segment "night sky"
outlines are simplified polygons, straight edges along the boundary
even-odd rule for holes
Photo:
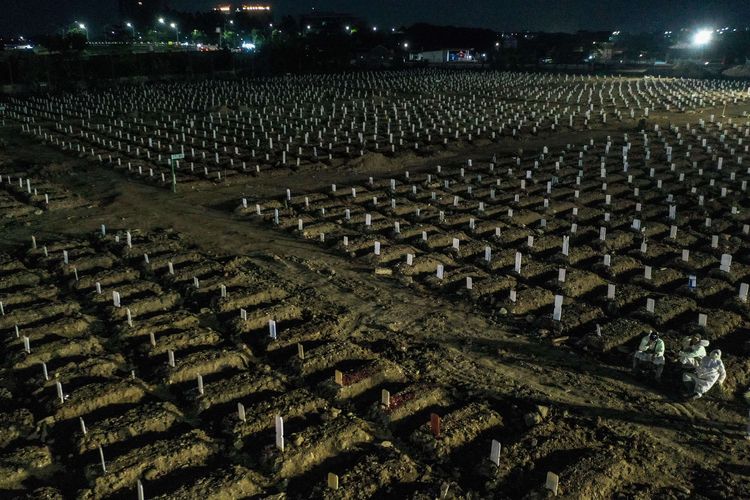
[[[277,20],[283,14],[298,14],[309,11],[311,7],[355,14],[383,27],[406,25],[421,21],[436,24],[481,27],[502,31],[526,30],[561,31],[571,32],[581,29],[601,30],[654,31],[696,26],[750,26],[750,0],[459,0],[273,0]],[[0,34],[29,34],[53,31],[66,23],[78,20],[90,24],[92,33],[105,23],[118,21],[117,0],[0,0]],[[208,9],[219,2],[208,0],[170,0],[173,7],[190,11]]]

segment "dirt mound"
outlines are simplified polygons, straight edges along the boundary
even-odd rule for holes
[[[729,77],[746,78],[750,78],[750,64],[740,65],[734,66],[723,71],[722,75]]]

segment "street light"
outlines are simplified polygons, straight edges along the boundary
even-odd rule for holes
[[[700,58],[701,60],[705,59],[705,48],[711,41],[713,37],[713,31],[709,29],[700,29],[693,35],[692,42],[694,46],[700,49]]]
[[[165,24],[165,21],[163,17],[159,17],[161,18],[158,18],[158,22],[161,24]]]
[[[135,39],[135,32],[133,24],[131,22],[127,22],[126,25],[126,27],[130,28],[132,33],[132,38]]]
[[[85,32],[86,39],[87,43],[89,39],[88,36],[88,31],[84,23],[78,23],[78,27]]]
[[[177,26],[174,22],[169,24],[170,27],[175,30],[176,34],[176,41],[179,45],[179,31]]]
[[[713,34],[712,30],[706,29],[701,29],[694,34],[692,41],[693,45],[697,47],[701,47],[706,45],[711,42],[712,38],[713,38]]]

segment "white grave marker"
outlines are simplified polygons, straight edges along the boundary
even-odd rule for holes
[[[552,492],[553,496],[557,496],[559,483],[559,476],[551,472],[548,472],[546,478],[544,488]]]
[[[107,472],[104,456],[103,450],[101,446],[99,446],[98,449],[100,457],[100,462],[103,474]]]
[[[276,340],[277,336],[277,328],[276,321],[274,320],[269,320],[268,323],[269,335],[272,339]]]
[[[494,464],[499,467],[500,461],[501,443],[496,440],[492,440],[491,446],[490,461]]]
[[[562,313],[563,295],[555,295],[554,303],[553,316],[553,320],[557,321],[561,320]]]
[[[730,273],[731,266],[732,260],[732,255],[730,254],[722,254],[721,259],[720,270],[726,273]]]
[[[275,420],[276,444],[277,448],[282,452],[284,451],[284,436],[283,419],[280,415],[276,415]]]

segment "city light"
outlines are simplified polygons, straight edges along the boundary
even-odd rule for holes
[[[405,49],[409,47],[409,46],[408,42],[404,42],[403,45],[403,46]]]
[[[692,39],[693,45],[698,46],[703,46],[707,44],[712,40],[713,34],[712,30],[707,29],[703,29],[698,31],[694,34]]]
[[[163,17],[161,17],[157,19],[160,24],[164,24],[165,22],[164,18]]]

